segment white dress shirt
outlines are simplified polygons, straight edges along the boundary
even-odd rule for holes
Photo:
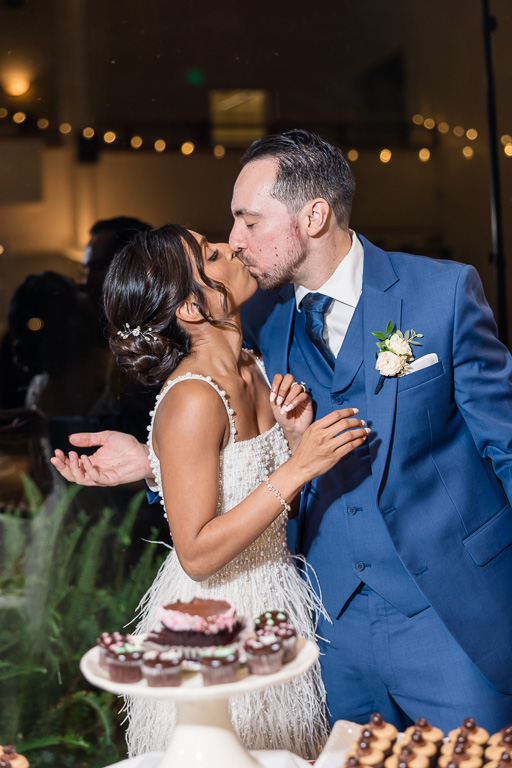
[[[300,304],[303,298],[309,293],[318,293],[329,296],[334,300],[325,315],[323,338],[333,353],[337,357],[362,291],[364,252],[363,245],[354,232],[350,231],[352,242],[351,249],[328,280],[315,291],[311,291],[299,284],[295,284],[295,298],[298,311],[301,311]]]

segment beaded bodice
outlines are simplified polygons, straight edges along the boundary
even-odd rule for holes
[[[290,453],[286,439],[281,428],[277,423],[268,431],[248,440],[236,441],[236,428],[234,414],[226,394],[209,376],[188,373],[168,382],[156,399],[155,407],[151,414],[151,422],[148,428],[149,459],[164,508],[160,462],[154,451],[152,441],[153,427],[158,407],[171,388],[186,380],[200,380],[205,382],[215,390],[224,403],[230,426],[230,435],[228,443],[220,453],[219,472],[219,491],[217,505],[217,515],[223,514],[240,503],[265,480],[266,476],[270,474],[289,458]],[[248,570],[270,561],[278,560],[288,554],[286,543],[286,514],[282,513],[252,544],[224,569],[208,580],[222,578],[226,569],[238,572]]]

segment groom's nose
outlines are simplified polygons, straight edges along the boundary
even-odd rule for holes
[[[240,222],[235,221],[229,236],[229,246],[235,253],[243,248],[244,244],[242,236],[242,228]]]

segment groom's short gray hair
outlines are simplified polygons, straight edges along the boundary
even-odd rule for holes
[[[310,200],[320,197],[326,200],[332,209],[338,225],[343,229],[348,226],[355,186],[355,181],[349,166],[342,153],[339,149],[317,135],[304,130],[294,129],[281,134],[268,135],[257,140],[246,150],[241,159],[242,167],[255,160],[275,158],[279,164],[275,181],[271,191],[272,196],[284,203],[292,215],[296,215]]]

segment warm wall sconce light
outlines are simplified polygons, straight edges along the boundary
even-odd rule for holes
[[[31,86],[30,80],[26,76],[19,74],[9,73],[1,76],[1,84],[3,89],[7,95],[15,97],[23,96],[27,93]]]

